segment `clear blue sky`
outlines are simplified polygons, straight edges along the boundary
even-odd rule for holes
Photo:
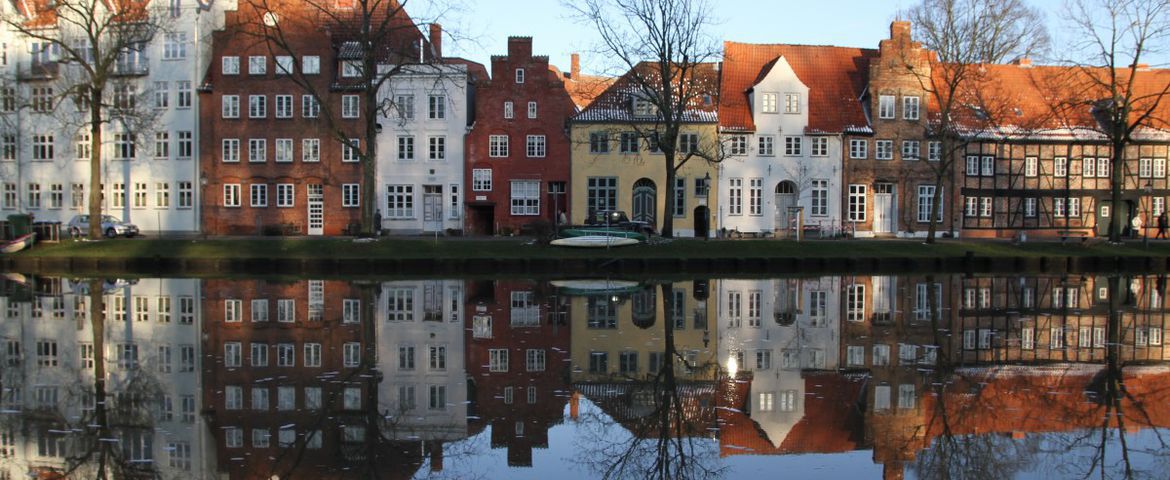
[[[915,4],[916,0],[712,0],[719,18],[712,32],[718,39],[760,43],[820,44],[872,48],[888,35],[888,26],[899,10]],[[448,38],[444,44],[445,54],[462,56],[488,65],[490,56],[506,54],[506,38],[511,35],[533,37],[535,54],[549,56],[552,63],[566,71],[569,67],[569,54],[582,51],[583,71],[590,73],[590,65],[597,65],[596,57],[591,61],[588,51],[596,46],[597,36],[588,26],[571,17],[568,9],[558,0],[455,0],[459,6],[443,14],[444,26],[456,35],[469,38]],[[1046,12],[1055,43],[1059,43],[1063,0],[1030,0],[1031,4]],[[412,11],[431,0],[417,0],[406,5]],[[1159,59],[1148,63],[1159,64],[1165,62],[1165,54]]]

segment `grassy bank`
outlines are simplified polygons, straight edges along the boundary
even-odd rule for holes
[[[711,241],[681,239],[646,245],[607,250],[575,249],[536,245],[526,239],[406,239],[394,238],[369,241],[329,238],[262,238],[254,239],[167,240],[159,239],[106,240],[89,242],[64,241],[58,244],[41,244],[30,250],[14,255],[23,257],[97,259],[167,258],[176,259],[447,259],[562,259],[639,258],[652,259],[675,258],[948,258],[965,256],[968,251],[979,257],[1170,257],[1170,243],[1156,242],[1145,249],[1139,241],[1122,245],[1034,242],[1018,246],[1003,242],[967,241],[944,241],[931,245],[909,240],[857,240],[815,241],[723,240]]]

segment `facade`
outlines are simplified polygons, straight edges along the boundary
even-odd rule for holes
[[[475,118],[471,109],[475,104],[474,81],[482,75],[483,67],[469,62],[445,62],[441,64],[397,66],[402,71],[382,86],[381,98],[390,100],[395,108],[380,112],[379,124],[383,126],[383,133],[379,135],[377,179],[379,190],[385,201],[381,209],[381,229],[385,232],[404,234],[431,232],[459,231],[463,229],[464,156],[465,136]],[[432,46],[440,43],[432,38]]]
[[[953,219],[954,179],[948,174],[943,185],[936,185],[935,170],[941,150],[940,144],[926,138],[929,98],[923,86],[930,74],[929,52],[911,37],[910,22],[896,21],[891,24],[891,37],[881,41],[877,55],[869,59],[866,90],[860,98],[868,116],[871,133],[853,132],[845,137],[843,146],[846,150],[842,198],[845,228],[856,237],[893,236],[904,237],[925,236],[933,213],[940,224],[938,234],[955,233],[957,226]],[[931,205],[935,188],[943,188],[942,204],[933,209]]]
[[[570,125],[572,144],[572,223],[582,223],[593,212],[612,210],[626,211],[632,220],[647,222],[659,229],[662,224],[661,215],[672,215],[675,236],[709,237],[715,234],[713,226],[720,215],[719,192],[715,187],[719,172],[715,164],[693,155],[677,170],[673,187],[664,185],[667,169],[660,150],[654,145],[656,113],[646,100],[641,100],[631,77],[638,72],[630,72],[618,79],[587,107],[573,118]],[[696,87],[706,92],[684,110],[676,164],[682,161],[682,157],[701,152],[716,156],[719,149],[717,103],[719,71],[715,64],[696,65],[695,75]],[[649,64],[642,64],[634,68],[649,70]]]
[[[103,127],[101,181],[104,186],[103,212],[139,226],[145,234],[194,233],[200,230],[199,155],[201,100],[194,93],[210,60],[209,32],[224,24],[224,3],[172,2],[170,7],[157,6],[160,31],[139,50],[120,58],[105,93],[112,105],[132,111],[129,122],[109,122]],[[0,177],[3,190],[0,209],[4,214],[28,213],[38,221],[69,222],[74,215],[87,214],[90,185],[90,137],[87,111],[64,94],[81,78],[79,65],[64,63],[60,45],[28,38],[6,25],[0,30],[4,51],[0,65]],[[24,16],[29,25],[62,37],[81,38],[74,20],[59,19],[48,1],[6,3],[0,10],[5,15]],[[115,107],[106,107],[106,116],[113,117]]]
[[[863,65],[877,53],[871,50],[825,46],[761,45],[725,42],[720,86],[719,125],[727,156],[719,167],[719,204],[728,207],[720,216],[720,228],[740,233],[794,235],[797,225],[816,236],[834,236],[842,231],[841,203],[842,197],[843,138],[846,133],[867,133],[869,129],[864,109],[858,100],[865,87]]]
[[[97,401],[105,402],[108,426],[121,447],[108,458],[107,474],[118,468],[156,478],[214,479],[212,433],[201,413],[205,409],[201,371],[204,355],[197,339],[202,329],[199,280],[173,279],[107,280],[101,283],[103,291],[91,296],[87,282],[78,283],[58,278],[40,278],[28,284],[4,282],[3,313],[0,324],[3,357],[0,372],[0,408],[7,412],[0,420],[0,478],[55,478],[54,474],[68,471],[77,476],[97,478],[98,460],[75,432],[92,432]],[[98,399],[94,375],[100,363],[107,376],[105,396]],[[104,318],[92,322],[90,305],[93,299],[105,302]]]
[[[467,137],[466,153],[468,165],[465,174],[467,216],[465,229],[472,234],[510,234],[534,224],[554,224],[559,211],[568,211],[571,194],[568,188],[570,147],[565,124],[577,109],[560,75],[550,67],[547,56],[533,56],[531,37],[509,37],[507,56],[492,56],[491,79],[476,85],[475,124]]]

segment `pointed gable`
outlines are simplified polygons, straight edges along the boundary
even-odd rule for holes
[[[836,133],[861,130],[868,131],[868,123],[859,99],[866,86],[869,60],[877,56],[877,50],[841,47],[773,44],[751,44],[726,41],[724,45],[724,59],[721,82],[719,115],[721,128],[728,131],[756,131],[749,94],[752,88],[765,78],[782,56],[801,81],[810,88],[808,102],[809,132]]]

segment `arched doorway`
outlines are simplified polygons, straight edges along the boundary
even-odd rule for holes
[[[693,214],[695,234],[695,238],[708,238],[710,231],[710,215],[708,207],[700,205],[694,209]]]
[[[651,179],[643,178],[635,182],[633,187],[631,220],[645,222],[651,225],[656,225],[655,219],[656,207],[656,188],[655,184]]]
[[[789,217],[790,207],[795,207],[797,204],[797,188],[794,182],[785,180],[778,183],[775,190],[775,228],[778,230],[786,230],[790,228],[790,223],[794,220]]]

